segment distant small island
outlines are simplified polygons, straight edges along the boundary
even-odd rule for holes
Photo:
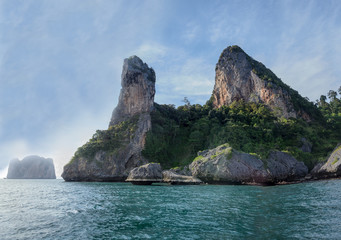
[[[56,179],[55,170],[52,158],[45,158],[37,156],[26,156],[23,160],[15,159],[11,160],[9,166],[8,170],[7,179]]]

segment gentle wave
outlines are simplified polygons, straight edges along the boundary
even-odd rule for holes
[[[68,183],[61,180],[1,180],[0,185],[0,239],[4,240],[11,239],[341,239],[341,180],[315,182],[292,185],[267,187],[251,186],[230,186],[212,185],[190,186],[136,186],[126,183]]]

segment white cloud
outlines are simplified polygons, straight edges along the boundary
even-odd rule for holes
[[[200,25],[199,25],[194,22],[190,22],[186,24],[184,34],[183,32],[182,38],[187,42],[191,42],[197,38],[198,38],[199,32],[200,34],[201,29]]]
[[[163,45],[162,45],[159,43],[142,43],[138,48],[136,51],[132,51],[131,54],[132,55],[136,55],[143,59],[142,60],[148,64],[160,63],[164,60],[168,53],[168,48]]]
[[[15,140],[10,141],[6,142],[3,142],[0,146],[0,158],[1,160],[0,165],[1,163],[0,168],[3,168],[8,165],[11,159],[18,158],[22,158],[28,155],[34,155],[34,153],[30,150],[29,143],[24,139],[17,139]]]
[[[195,58],[191,58],[184,56],[181,61],[177,61],[178,65],[171,65],[172,67],[166,69],[158,74],[159,78],[158,77],[157,82],[159,90],[157,97],[157,101],[160,101],[162,103],[167,103],[184,104],[180,101],[187,96],[191,103],[198,103],[203,104],[208,100],[211,93],[213,89],[214,81],[214,66],[201,57]]]
[[[341,71],[337,66],[341,60],[341,48],[339,43],[341,42],[341,30],[338,26],[339,24],[335,22],[336,16],[339,16],[339,11],[331,10],[327,15],[321,14],[316,16],[316,9],[315,2],[311,2],[306,6],[304,6],[304,10],[300,7],[293,9],[287,6],[283,8],[285,29],[281,35],[277,47],[276,58],[271,67],[278,76],[285,82],[298,91],[304,96],[308,96],[312,102],[322,94],[326,94],[331,89],[335,89],[340,85],[339,78]]]

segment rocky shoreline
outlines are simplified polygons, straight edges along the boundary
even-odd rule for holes
[[[150,185],[153,183],[166,183],[184,185],[205,184],[228,185],[248,185],[267,186],[295,184],[330,179],[341,179],[339,166],[341,166],[341,149],[340,145],[336,147],[324,164],[321,164],[308,173],[308,169],[303,162],[299,162],[290,155],[282,152],[272,152],[267,160],[263,161],[252,155],[233,150],[227,143],[214,149],[199,152],[197,158],[188,166],[191,174],[187,175],[178,174],[173,170],[168,170],[162,171],[160,163],[150,163],[133,169],[130,173],[126,181],[134,184],[145,185]],[[323,177],[321,177],[321,171],[323,171]]]

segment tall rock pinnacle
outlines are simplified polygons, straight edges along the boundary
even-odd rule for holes
[[[142,165],[148,163],[148,160],[143,157],[141,153],[144,147],[147,133],[151,128],[151,117],[150,113],[154,107],[155,84],[155,73],[153,69],[136,56],[132,56],[124,60],[121,81],[122,88],[120,92],[118,106],[114,109],[108,130],[100,131],[99,129],[88,142],[77,150],[74,156],[68,164],[64,166],[64,171],[62,175],[65,181],[124,181],[128,175],[131,169]]]
[[[149,113],[152,109],[154,104],[155,86],[155,73],[153,69],[149,68],[147,64],[142,62],[140,58],[136,56],[132,56],[124,60],[123,68],[121,78],[121,84],[122,88],[120,93],[118,105],[114,110],[112,116],[109,126],[112,126],[133,116],[137,114],[145,113]]]
[[[238,101],[262,103],[269,107],[274,112],[276,116],[286,118],[295,117],[301,117],[306,120],[311,120],[311,116],[306,112],[302,106],[310,103],[298,94],[298,92],[292,89],[281,81],[272,71],[268,69],[261,63],[256,61],[249,56],[238,46],[230,46],[223,51],[216,66],[216,73],[215,84],[213,92],[213,107],[218,108],[224,105],[229,105],[234,101]]]

